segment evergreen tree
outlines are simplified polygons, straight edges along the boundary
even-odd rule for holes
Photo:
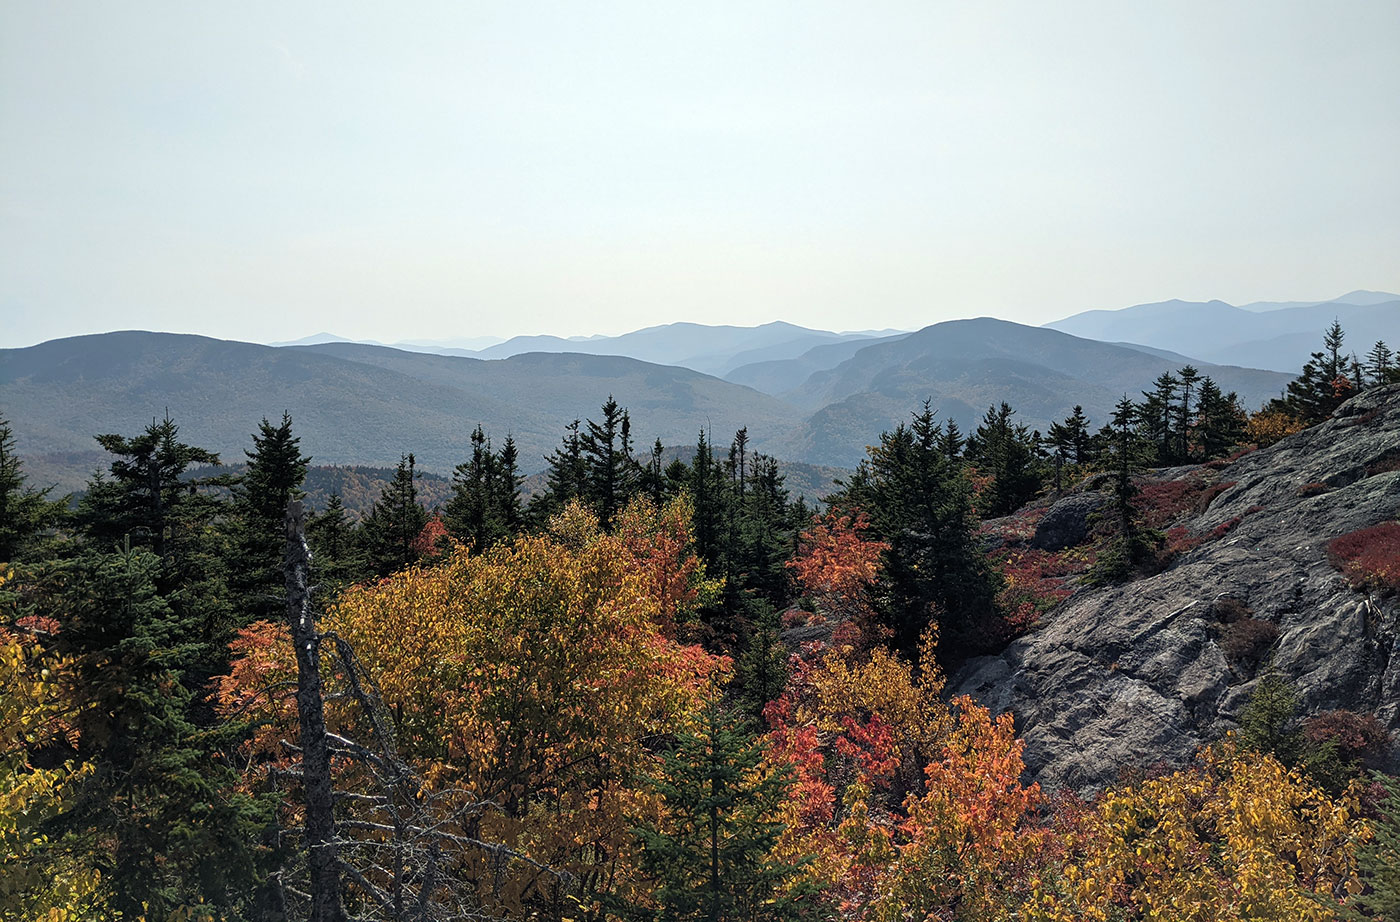
[[[1208,461],[1225,456],[1231,448],[1240,443],[1245,436],[1246,416],[1235,393],[1223,394],[1210,377],[1202,378],[1197,404],[1197,418],[1194,430],[1194,439],[1200,445],[1201,460]]]
[[[942,428],[942,433],[940,441],[940,447],[946,457],[952,460],[957,460],[962,457],[966,442],[955,420],[950,417]]]
[[[497,456],[482,428],[479,424],[471,435],[471,458],[454,468],[453,495],[447,504],[445,522],[452,536],[467,543],[479,553],[515,535],[512,526],[512,499],[518,501],[518,480],[511,482],[514,475],[507,471],[505,459]]]
[[[304,496],[302,489],[310,459],[300,454],[299,439],[292,435],[292,419],[285,412],[280,425],[274,426],[265,418],[261,420],[258,432],[253,434],[253,450],[245,451],[248,469],[234,488],[234,511],[237,517],[236,546],[230,569],[229,579],[240,621],[273,620],[281,616],[282,576],[283,517],[289,500]]]
[[[1134,426],[1140,417],[1140,409],[1125,395],[1117,404],[1110,422],[1101,433],[1103,441],[1102,453],[1112,472],[1112,509],[1118,524],[1118,534],[1106,550],[1101,552],[1092,574],[1095,581],[1110,582],[1124,578],[1143,561],[1154,545],[1154,534],[1143,532],[1138,526],[1135,499],[1138,492],[1134,477],[1142,468],[1143,456],[1148,450]]]
[[[1400,382],[1400,367],[1397,367],[1394,354],[1384,341],[1377,341],[1368,355],[1365,368],[1370,386],[1379,386],[1387,384]]]
[[[1170,465],[1178,462],[1178,443],[1175,436],[1176,428],[1174,424],[1176,393],[1180,383],[1173,373],[1165,372],[1154,381],[1154,391],[1143,392],[1144,402],[1136,406],[1134,412],[1134,422],[1140,430],[1144,438],[1154,445],[1157,462],[1163,465]]]
[[[875,536],[890,544],[877,593],[882,616],[892,630],[894,645],[913,656],[926,627],[936,619],[943,634],[940,650],[952,658],[985,645],[985,628],[996,613],[995,598],[1001,583],[978,543],[971,485],[961,467],[939,448],[940,430],[927,403],[908,425],[902,424],[884,435],[842,490],[828,501],[842,512],[865,511]]]
[[[211,676],[222,673],[227,665],[227,644],[243,619],[233,606],[228,584],[230,502],[221,497],[233,484],[227,475],[189,476],[191,465],[219,465],[218,454],[179,441],[179,427],[167,416],[132,438],[111,434],[97,436],[98,443],[115,457],[107,474],[99,474],[89,485],[75,515],[86,545],[102,553],[124,546],[150,549],[160,561],[155,589],[188,630],[182,640],[196,646],[198,652],[187,671],[186,682],[189,688],[202,690]]]
[[[338,493],[332,493],[324,510],[307,524],[307,537],[313,556],[322,599],[333,597],[341,588],[369,575],[356,540],[355,526],[347,514]]]
[[[1075,405],[1071,414],[1064,422],[1073,451],[1074,463],[1081,466],[1092,464],[1096,459],[1093,442],[1093,438],[1089,428],[1089,423],[1081,405]]]
[[[1049,431],[1049,439],[1054,475],[1054,488],[1056,496],[1062,495],[1063,487],[1063,470],[1073,450],[1073,435],[1067,426],[1061,423],[1056,422],[1051,424]]]
[[[788,650],[781,640],[781,624],[777,611],[763,599],[753,599],[750,603],[750,620],[753,625],[745,650],[736,662],[734,679],[731,688],[740,710],[749,718],[756,719],[761,717],[764,706],[781,695],[788,681]]]
[[[410,453],[402,456],[394,478],[383,490],[381,496],[361,525],[359,532],[361,546],[370,570],[377,575],[385,576],[402,569],[415,561],[417,557],[413,544],[429,520],[428,512],[419,504],[417,497],[414,454]]]
[[[76,758],[93,766],[72,812],[58,819],[62,830],[83,848],[103,857],[99,869],[114,894],[115,908],[130,917],[162,917],[172,908],[206,901],[227,918],[253,888],[260,871],[256,845],[272,816],[272,803],[239,793],[237,775],[222,758],[220,734],[195,724],[208,677],[208,654],[199,617],[186,606],[175,608],[157,586],[168,575],[162,561],[151,550],[127,545],[113,553],[88,551],[65,566],[62,628],[57,637],[59,652],[74,659]]]
[[[492,496],[497,519],[508,537],[518,536],[524,528],[524,518],[521,497],[521,485],[524,479],[519,473],[518,450],[512,434],[508,433],[496,460],[496,474]]]
[[[697,554],[704,560],[710,573],[720,573],[722,568],[721,549],[721,531],[725,518],[724,476],[722,471],[715,459],[705,432],[701,430],[698,435],[696,448],[685,484],[690,493],[694,505],[693,526]]]
[[[1372,837],[1358,848],[1358,868],[1366,889],[1352,899],[1344,918],[1358,922],[1400,919],[1400,778],[1375,772],[1372,781],[1386,793],[1384,799],[1377,807],[1377,818],[1371,823]]]
[[[1299,376],[1288,384],[1285,395],[1270,402],[1266,410],[1286,413],[1309,425],[1322,421],[1355,392],[1355,384],[1348,375],[1347,359],[1343,354],[1344,333],[1339,323],[1335,321],[1324,334],[1323,350],[1312,354]]]
[[[547,485],[545,491],[533,499],[530,505],[531,518],[538,524],[545,521],[573,499],[584,499],[586,489],[586,469],[580,432],[581,420],[575,419],[568,425],[560,447],[546,458],[547,466]]]
[[[61,522],[65,514],[65,503],[48,499],[51,488],[37,490],[27,487],[21,461],[15,451],[15,438],[8,421],[0,416],[0,564],[14,562],[28,556],[31,551],[38,551],[36,539],[46,530]]]
[[[655,881],[654,906],[633,906],[625,910],[630,918],[658,922],[769,922],[828,919],[831,915],[816,884],[803,874],[806,861],[791,862],[773,853],[785,826],[780,817],[783,803],[791,795],[792,781],[785,772],[769,769],[763,761],[763,746],[715,704],[711,704],[698,731],[678,735],[651,784],[665,804],[659,821],[637,828],[643,873]]]
[[[1011,422],[1014,411],[1007,402],[1002,402],[999,407],[989,407],[980,425],[967,442],[965,459],[981,473],[992,478],[978,498],[979,511],[986,517],[997,517],[1009,514],[1036,495],[1042,484],[1036,453],[1035,440],[1026,426]]]
[[[610,396],[602,407],[603,418],[601,422],[587,421],[587,430],[580,438],[583,466],[583,496],[598,515],[604,530],[609,530],[614,517],[637,491],[640,471],[632,453],[629,414]]]
[[[1191,432],[1194,419],[1192,399],[1193,388],[1202,378],[1194,366],[1186,365],[1177,372],[1181,390],[1180,401],[1176,411],[1176,444],[1173,462],[1180,464],[1189,463],[1191,459]]]
[[[664,448],[661,441],[658,437],[654,443],[646,464],[642,468],[639,476],[638,489],[640,493],[650,498],[652,502],[660,506],[671,498],[670,485],[667,478],[664,462]]]

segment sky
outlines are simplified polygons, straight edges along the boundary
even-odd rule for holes
[[[0,0],[0,348],[113,329],[159,329],[266,343],[323,332],[387,342],[527,333],[608,334],[676,320],[749,325],[779,319],[825,329],[917,328],[940,320],[987,315],[1037,325],[1083,310],[1163,300],[1324,300],[1358,288],[1400,291],[1400,2],[891,2],[591,3],[27,2]]]

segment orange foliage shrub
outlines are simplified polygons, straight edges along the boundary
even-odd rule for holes
[[[1270,446],[1288,436],[1301,431],[1306,427],[1302,421],[1285,413],[1276,411],[1261,411],[1250,416],[1246,429],[1246,438],[1261,448]]]

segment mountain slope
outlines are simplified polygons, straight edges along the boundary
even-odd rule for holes
[[[784,398],[812,413],[806,422],[778,445],[777,454],[834,466],[852,466],[860,461],[863,449],[928,399],[939,418],[954,418],[965,431],[972,429],[987,407],[1005,399],[1016,409],[1019,421],[1044,431],[1051,421],[1063,418],[1079,403],[1097,424],[1106,420],[1114,403],[1124,394],[1136,396],[1164,371],[1175,371],[1182,363],[1171,358],[1049,330],[987,318],[936,324],[902,338],[864,347],[835,368],[815,373]],[[1227,391],[1236,391],[1250,409],[1282,390],[1291,375],[1196,362],[1198,369]]]
[[[445,472],[468,456],[470,432],[479,421],[499,443],[510,430],[519,445],[522,471],[539,470],[572,419],[594,415],[610,393],[631,410],[634,437],[644,444],[659,436],[669,444],[691,443],[702,425],[724,440],[738,427],[748,425],[759,450],[788,429],[797,415],[790,406],[769,396],[685,369],[653,365],[622,357],[526,355],[495,362],[412,353],[382,347],[337,343],[316,346],[279,348],[175,334],[123,332],[58,340],[23,349],[0,350],[0,411],[10,419],[31,474],[70,490],[104,461],[91,437],[102,432],[134,433],[168,410],[186,439],[239,461],[260,418],[291,411],[304,448],[319,464],[382,465],[395,463],[400,452],[413,451],[424,468]]]
[[[1400,389],[1399,385],[1363,393],[1340,408],[1332,419],[1214,471],[1186,468],[1163,471],[1167,483],[1205,475],[1224,489],[1202,512],[1188,512],[1178,525],[1205,540],[1160,574],[1120,586],[1083,589],[1049,613],[1040,627],[998,655],[973,660],[949,683],[954,693],[970,693],[995,711],[1013,712],[1031,775],[1049,787],[1093,788],[1112,781],[1123,768],[1185,763],[1199,747],[1234,727],[1267,659],[1298,689],[1303,714],[1341,708],[1377,715],[1393,734],[1400,724],[1400,598],[1356,591],[1327,560],[1330,540],[1396,518],[1400,481]],[[1278,640],[1249,659],[1231,651],[1231,627],[1243,613],[1266,639],[1271,626]]]

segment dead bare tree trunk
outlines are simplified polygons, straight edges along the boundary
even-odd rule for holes
[[[287,615],[298,667],[297,705],[302,753],[302,776],[305,801],[305,829],[310,877],[311,904],[308,922],[345,922],[346,914],[342,904],[333,807],[334,799],[330,767],[330,748],[324,717],[324,701],[320,670],[320,642],[310,604],[310,553],[305,540],[304,512],[299,499],[288,501],[285,518],[284,570],[287,594]]]

